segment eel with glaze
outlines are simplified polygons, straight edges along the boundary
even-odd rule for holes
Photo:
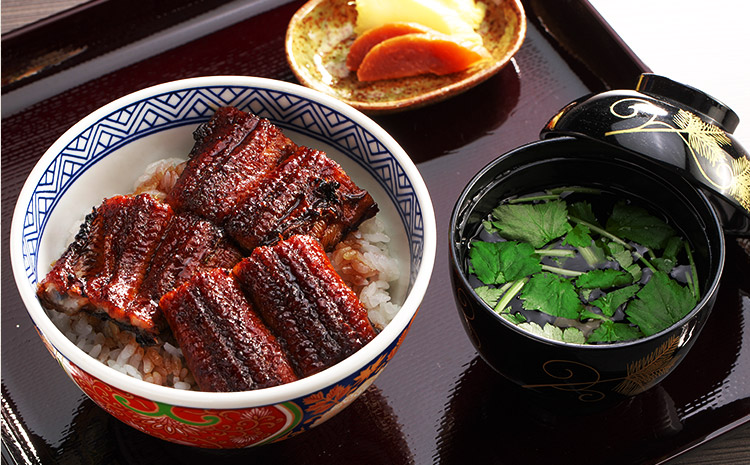
[[[279,339],[299,377],[309,376],[333,365],[361,348],[375,336],[375,331],[367,316],[367,311],[352,290],[348,288],[333,268],[321,244],[312,236],[296,235],[270,246],[262,246],[255,249],[250,256],[244,259],[233,268],[233,272],[241,286],[267,324]]]
[[[209,221],[190,213],[182,213],[173,216],[164,232],[162,239],[152,259],[141,289],[144,296],[157,302],[165,294],[189,278],[198,271],[220,267],[229,269],[242,259],[241,251],[232,243],[223,230]]]
[[[277,167],[279,163],[293,153],[297,147],[281,130],[267,120],[233,107],[220,107],[210,120],[200,125],[194,133],[195,142],[183,171],[166,200],[177,212],[189,211],[219,224],[265,176]]]
[[[236,210],[228,215],[223,224],[227,232],[248,252],[258,246],[269,245],[297,234],[311,235],[320,241],[326,250],[331,250],[346,233],[377,213],[378,207],[369,193],[355,184],[338,163],[330,159],[322,152],[306,147],[300,147],[294,154],[285,160],[253,189]]]
[[[269,387],[293,381],[297,378],[279,343],[260,318],[237,284],[230,270],[216,268],[196,272],[191,279],[163,296],[160,301],[160,305],[185,358],[187,364],[202,391],[228,392],[249,390]]]
[[[71,314],[83,310],[103,318],[110,318],[125,328],[135,330],[146,342],[159,333],[165,324],[156,303],[140,294],[140,289],[152,258],[173,215],[172,208],[147,194],[134,196],[116,196],[105,200],[88,215],[75,238],[39,285],[37,294],[44,306]]]
[[[118,196],[107,199],[86,218],[76,237],[40,284],[38,290],[38,296],[46,307],[72,314],[82,310],[103,318],[111,319],[124,328],[134,331],[142,343],[151,344],[167,325],[157,304],[161,296],[186,280],[196,271],[218,267],[230,268],[242,258],[241,252],[226,236],[223,230],[210,222],[188,213],[175,215],[169,206],[146,193],[135,196]]]
[[[135,331],[140,343],[153,343],[168,324],[176,335],[181,332],[195,360],[205,356],[208,364],[218,361],[200,348],[210,343],[236,353],[242,360],[226,361],[234,365],[221,368],[233,381],[221,381],[200,361],[192,362],[205,373],[204,390],[245,390],[291,381],[276,353],[285,350],[299,378],[331,366],[359,349],[376,335],[361,303],[335,272],[326,255],[344,235],[378,212],[378,206],[367,191],[358,187],[337,163],[318,150],[297,146],[266,119],[228,107],[219,109],[212,119],[194,131],[195,143],[183,172],[163,203],[147,194],[112,197],[93,210],[76,237],[37,288],[42,305],[72,314],[81,309]],[[242,303],[234,283],[221,276],[230,267],[250,299]],[[232,329],[207,314],[207,310],[245,325]],[[270,352],[257,345],[241,347],[253,333],[255,340],[268,342]],[[205,344],[198,339],[213,327],[217,335]],[[254,305],[271,328],[264,333],[262,320],[251,310]],[[242,385],[238,378],[252,378],[252,385]],[[260,379],[247,374],[257,368]],[[160,304],[170,307],[169,318]],[[189,330],[186,318],[197,327]],[[243,252],[251,256],[240,262]]]

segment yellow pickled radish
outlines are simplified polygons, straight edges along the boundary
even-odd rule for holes
[[[444,34],[451,36],[458,42],[467,43],[477,46],[482,46],[482,38],[475,30],[481,22],[484,15],[483,5],[478,5],[472,0],[356,0],[357,17],[355,31],[358,35],[375,28],[391,23],[408,22],[417,23]]]

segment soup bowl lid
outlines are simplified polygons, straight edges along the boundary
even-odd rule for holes
[[[733,110],[718,100],[695,88],[659,75],[647,73],[641,75],[635,89],[612,90],[585,96],[568,104],[549,120],[541,132],[542,139],[564,136],[591,138],[657,161],[668,169],[675,170],[706,191],[719,212],[726,232],[742,235],[750,235],[750,156],[732,134],[739,122],[739,118]]]

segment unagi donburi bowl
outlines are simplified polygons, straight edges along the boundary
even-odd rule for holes
[[[274,442],[308,431],[337,413],[370,386],[396,353],[420,305],[432,271],[436,247],[434,211],[424,183],[410,158],[386,132],[359,112],[334,99],[307,88],[283,82],[251,77],[215,76],[177,81],[151,87],[120,98],[88,115],[59,138],[41,158],[29,176],[18,199],[11,228],[10,251],[15,280],[24,303],[44,344],[69,376],[92,400],[119,420],[150,435],[176,443],[208,448],[239,448]],[[396,315],[370,343],[344,360],[323,371],[291,383],[253,391],[222,393],[179,390],[138,380],[105,365],[78,348],[55,325],[35,297],[36,287],[71,238],[71,228],[105,197],[131,192],[135,181],[150,162],[169,157],[187,157],[193,142],[191,133],[219,107],[231,105],[269,119],[298,144],[322,150],[341,165],[357,184],[369,190],[380,206],[380,215],[392,240],[391,252],[401,258],[401,277],[391,293],[404,303]]]
[[[559,137],[524,145],[499,156],[476,175],[468,184],[457,201],[450,222],[450,259],[451,275],[458,312],[467,335],[484,361],[531,396],[546,405],[582,407],[607,406],[650,389],[672,372],[692,347],[711,312],[719,286],[725,258],[724,236],[717,212],[703,193],[678,173],[641,156],[594,140],[572,137]],[[694,249],[701,298],[692,310],[675,324],[650,336],[623,342],[587,345],[551,340],[521,329],[496,313],[478,296],[469,280],[468,244],[479,224],[499,200],[564,186],[581,186],[599,188],[640,200],[668,216]]]

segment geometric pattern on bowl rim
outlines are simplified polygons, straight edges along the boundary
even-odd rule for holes
[[[283,128],[288,128],[326,142],[351,158],[372,175],[390,196],[404,225],[409,243],[411,266],[410,286],[414,281],[421,262],[423,247],[423,229],[422,214],[416,194],[401,165],[383,145],[367,130],[345,115],[323,104],[287,92],[252,86],[229,86],[213,85],[187,88],[164,93],[134,102],[107,115],[83,130],[51,161],[33,192],[25,213],[21,243],[27,279],[33,285],[37,280],[37,258],[38,242],[46,225],[46,219],[67,189],[80,175],[104,157],[129,143],[154,133],[179,126],[196,124],[208,120],[217,107],[230,105],[265,118]]]

